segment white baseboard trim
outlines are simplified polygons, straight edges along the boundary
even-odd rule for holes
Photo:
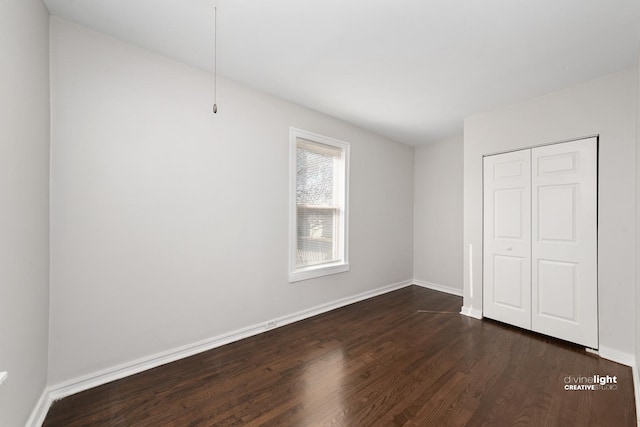
[[[482,311],[472,308],[474,307],[463,306],[461,310],[460,314],[477,319],[482,319],[483,315]]]
[[[599,350],[595,351],[590,349],[588,351],[596,354],[605,359],[618,363],[631,367],[635,366],[635,355],[623,352],[600,345]]]
[[[463,296],[463,289],[454,288],[449,286],[432,283],[414,279],[413,284],[429,289],[461,297]]]
[[[632,375],[636,413],[636,422],[638,427],[640,427],[640,378],[636,361],[634,355],[609,348],[605,346],[600,346],[599,350],[594,350],[586,347],[586,351],[608,360],[628,366],[632,368]]]
[[[41,427],[44,421],[50,407],[53,401],[50,397],[50,390],[47,386],[41,395],[28,420],[27,419],[26,427]]]
[[[634,388],[636,415],[637,426],[640,426],[640,378],[638,370],[638,366],[635,362],[632,367],[632,371]]]
[[[51,404],[55,401],[76,393],[86,390],[169,363],[230,343],[262,333],[266,331],[312,317],[339,308],[412,285],[414,280],[407,280],[317,306],[288,315],[233,331],[194,343],[138,359],[50,386],[46,388],[31,416],[27,425],[29,427],[40,427]]]

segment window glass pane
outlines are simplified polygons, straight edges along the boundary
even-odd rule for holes
[[[297,209],[297,265],[301,267],[326,263],[337,261],[338,259],[334,237],[337,209],[329,208],[312,208],[299,206]]]
[[[334,206],[334,162],[335,156],[327,153],[321,153],[304,148],[298,147],[297,152],[297,174],[296,201],[298,205]]]
[[[296,194],[297,214],[297,266],[302,267],[334,262],[339,260],[335,237],[338,210],[336,204],[335,186],[336,182],[336,164],[341,155],[341,151],[335,148],[313,143],[309,141],[299,140],[296,154],[297,166]]]

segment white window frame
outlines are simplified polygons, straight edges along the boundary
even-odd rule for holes
[[[349,173],[350,144],[339,140],[292,127],[290,131],[290,203],[289,224],[290,230],[289,253],[289,282],[295,282],[349,271],[348,252]],[[298,268],[297,263],[297,211],[296,194],[297,172],[297,139],[303,139],[313,143],[322,144],[342,151],[342,180],[342,185],[335,190],[340,202],[341,211],[337,222],[339,228],[338,237],[334,243],[338,245],[339,260],[331,263],[314,265]]]

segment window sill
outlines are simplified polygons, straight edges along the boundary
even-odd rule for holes
[[[348,263],[336,263],[332,264],[308,267],[304,269],[297,270],[289,273],[289,282],[291,283],[305,280],[330,275],[349,271],[350,267]]]

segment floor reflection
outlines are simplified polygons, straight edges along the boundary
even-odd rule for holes
[[[344,382],[347,377],[345,370],[346,361],[343,347],[338,345],[322,356],[312,361],[308,362],[304,369],[304,394],[302,415],[304,419],[304,425],[310,425],[322,421],[317,417],[321,416],[324,423],[334,421],[343,417],[345,408],[344,393]]]

